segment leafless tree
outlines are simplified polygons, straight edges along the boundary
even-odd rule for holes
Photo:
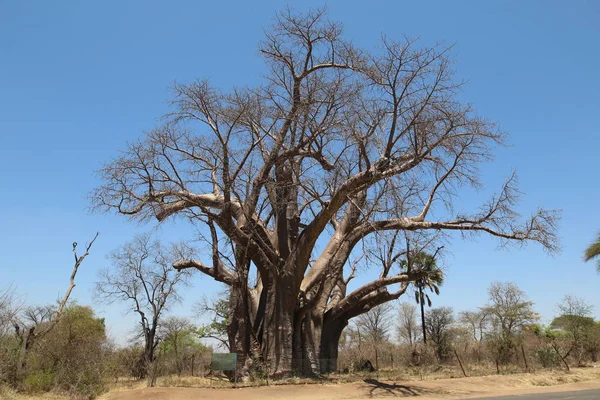
[[[475,354],[478,362],[482,361],[482,348],[485,335],[488,331],[490,319],[487,311],[483,309],[475,311],[463,311],[459,313],[459,321],[468,333],[475,346]]]
[[[357,328],[359,329],[363,338],[373,342],[382,342],[387,340],[389,336],[389,331],[392,325],[392,322],[390,317],[391,309],[389,303],[384,303],[373,308],[367,312],[359,316],[356,321]]]
[[[74,259],[74,265],[72,270],[68,287],[62,299],[58,299],[58,307],[49,306],[45,307],[30,307],[25,309],[24,318],[14,324],[15,333],[19,341],[19,352],[17,358],[15,379],[21,379],[23,371],[27,363],[29,353],[35,343],[49,333],[56,325],[59,321],[66,307],[72,292],[76,285],[75,280],[77,274],[82,263],[87,256],[99,233],[96,234],[90,243],[86,245],[85,251],[82,255],[78,255],[77,250],[78,243],[73,241],[72,248]]]
[[[425,313],[425,328],[430,341],[434,344],[437,356],[439,360],[444,360],[449,356],[452,349],[452,342],[453,326],[455,321],[453,309],[450,307],[440,307],[436,308],[432,308]]]
[[[13,285],[7,285],[7,286],[0,288],[0,336],[6,335],[12,329],[20,307],[18,303],[16,294],[15,293],[15,289]]]
[[[411,345],[411,346],[417,342],[419,333],[419,329],[417,308],[412,304],[404,302],[399,305],[398,320],[398,333],[400,340]]]
[[[180,301],[179,289],[188,283],[189,271],[176,271],[172,266],[175,257],[185,256],[188,252],[185,248],[183,252],[175,246],[171,249],[166,249],[157,241],[152,241],[150,234],[136,236],[133,241],[124,245],[111,254],[112,268],[103,269],[100,273],[100,278],[95,287],[96,295],[103,301],[109,304],[119,300],[128,303],[132,311],[138,315],[140,326],[140,333],[144,341],[144,352],[142,356],[140,370],[141,378],[145,377],[146,367],[154,361],[155,350],[159,343],[158,329],[163,315],[173,303]]]
[[[208,265],[201,260],[181,259],[173,265],[180,270],[195,269],[229,286],[232,315],[228,328],[230,347],[243,358],[257,348],[275,375],[293,370],[293,359],[308,357],[316,372],[336,370],[335,362],[320,367],[320,359],[336,359],[340,335],[349,320],[380,304],[398,298],[406,291],[401,284],[417,280],[422,274],[405,270],[385,270],[374,280],[348,293],[346,284],[351,253],[359,252],[390,232],[458,231],[466,235],[481,232],[500,238],[501,243],[535,241],[551,252],[558,247],[555,233],[556,212],[539,209],[523,221],[514,207],[519,197],[514,173],[502,184],[498,193],[470,214],[467,209],[456,213],[451,206],[463,185],[480,186],[477,165],[492,158],[492,148],[503,143],[505,134],[458,99],[461,83],[455,80],[448,48],[441,46],[421,47],[413,40],[394,41],[384,37],[377,51],[362,51],[343,38],[342,25],[329,21],[321,9],[299,15],[287,10],[279,14],[259,47],[267,68],[263,85],[223,92],[204,81],[174,85],[173,108],[161,125],[133,143],[100,171],[104,183],[91,195],[96,209],[112,210],[137,220],[185,217],[204,227],[213,258]]]
[[[13,362],[14,357],[12,351],[14,349],[15,339],[13,334],[15,321],[19,312],[20,306],[17,296],[15,293],[15,287],[11,284],[0,288],[0,384],[11,380],[11,375],[14,373]]]
[[[460,312],[459,317],[460,322],[466,327],[471,335],[472,340],[477,343],[481,343],[487,330],[488,320],[488,313],[484,310],[480,310],[476,311],[464,311]]]

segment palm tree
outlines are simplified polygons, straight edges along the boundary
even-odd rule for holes
[[[439,247],[433,255],[422,251],[415,254],[409,262],[409,268],[413,271],[420,271],[425,273],[424,277],[412,283],[416,287],[415,296],[416,303],[420,305],[423,339],[424,343],[427,343],[425,319],[424,311],[425,301],[430,308],[432,304],[429,294],[425,293],[425,289],[429,288],[430,291],[439,295],[439,288],[443,283],[444,276],[442,271],[438,268],[436,260],[437,254],[442,247]]]
[[[596,240],[587,247],[585,251],[584,258],[586,262],[591,260],[597,258],[597,270],[599,274],[600,272],[600,233],[598,233]]]

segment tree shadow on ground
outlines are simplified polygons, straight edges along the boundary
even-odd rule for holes
[[[368,384],[370,389],[369,394],[371,397],[378,393],[375,392],[381,391],[385,392],[396,397],[414,397],[423,395],[426,391],[422,388],[414,387],[392,383],[386,383],[372,378],[370,379],[365,379],[364,382]]]

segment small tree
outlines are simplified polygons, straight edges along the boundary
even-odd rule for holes
[[[14,361],[15,363],[14,351],[17,345],[17,340],[14,334],[14,323],[18,314],[19,306],[17,303],[14,288],[10,285],[0,289],[0,383],[14,381]]]
[[[462,311],[459,315],[459,320],[469,334],[471,340],[475,343],[476,349],[476,355],[477,361],[481,361],[482,352],[481,349],[485,333],[486,333],[489,325],[489,316],[486,310],[480,310],[476,311]]]
[[[588,353],[592,362],[598,362],[598,357],[600,353],[600,322],[595,322],[593,326],[589,331],[585,341],[584,348]]]
[[[518,343],[523,328],[534,323],[539,318],[533,309],[533,303],[527,300],[526,294],[515,284],[511,282],[493,282],[488,290],[489,296],[489,304],[482,309],[490,317],[490,330],[488,338],[488,342],[494,351],[497,363],[506,364],[510,359]]]
[[[593,307],[582,299],[568,294],[558,306],[560,316],[554,319],[551,324],[551,328],[558,328],[565,332],[572,341],[572,346],[568,353],[573,355],[576,361],[577,365],[581,364],[585,342],[587,337],[594,325],[594,321],[591,315]]]
[[[383,304],[373,308],[367,312],[358,316],[356,324],[362,335],[363,339],[374,342],[379,342],[386,341],[389,335],[389,331],[392,323],[390,317],[390,313],[391,309],[389,304]]]
[[[16,336],[18,340],[18,348],[15,364],[15,371],[13,375],[15,385],[23,378],[23,372],[26,366],[29,354],[35,344],[51,331],[59,321],[66,307],[72,292],[76,285],[75,279],[79,269],[84,260],[89,254],[91,248],[100,233],[96,233],[94,237],[86,247],[85,251],[82,255],[78,255],[77,249],[78,243],[74,241],[72,249],[75,262],[71,273],[69,285],[63,297],[59,300],[57,308],[49,307],[28,308],[25,318],[15,322],[14,325]]]
[[[90,307],[74,305],[70,305],[65,308],[60,319],[55,323],[53,329],[38,340],[37,344],[31,351],[23,383],[24,388],[32,390],[48,390],[54,387],[91,398],[101,393],[104,389],[104,366],[107,359],[107,347],[104,318],[96,318],[94,311]]]
[[[415,306],[409,303],[400,303],[398,315],[398,335],[400,340],[407,343],[412,347],[418,339],[419,331],[419,327],[417,319],[417,310]]]
[[[180,287],[186,285],[188,281],[189,273],[185,271],[178,271],[172,268],[174,257],[180,257],[180,249],[173,247],[172,251],[167,250],[157,241],[152,241],[149,235],[139,235],[131,242],[114,251],[110,256],[114,267],[105,269],[100,272],[100,279],[96,284],[96,293],[99,298],[107,303],[122,301],[129,304],[132,311],[138,315],[141,331],[144,342],[144,350],[141,361],[140,378],[145,378],[148,366],[155,360],[155,350],[159,343],[158,329],[164,313],[174,303],[180,300],[179,291]]]
[[[198,350],[203,350],[208,349],[199,342],[197,336],[197,328],[186,318],[172,316],[164,319],[161,325],[160,334],[162,338],[162,345],[164,357],[171,360],[176,372],[178,376],[181,376],[187,366],[193,359]]]
[[[471,335],[473,341],[477,343],[481,343],[483,341],[484,335],[487,329],[488,321],[488,315],[486,310],[480,310],[476,311],[464,311],[460,312],[459,317],[460,322],[467,328]]]
[[[412,257],[408,258],[407,263],[410,269],[424,273],[422,277],[414,281],[414,285],[416,289],[415,296],[416,303],[420,305],[423,342],[427,344],[427,334],[425,312],[424,308],[426,302],[430,308],[432,304],[430,297],[425,291],[427,288],[432,292],[439,294],[439,288],[443,283],[443,272],[438,268],[436,258],[438,251],[442,248],[438,248],[434,254],[429,254],[422,251],[417,253]]]
[[[428,310],[425,314],[426,330],[431,342],[434,344],[437,357],[441,361],[447,359],[451,352],[452,348],[453,325],[455,321],[453,309],[450,307],[441,307]]]
[[[232,318],[229,300],[225,295],[220,295],[211,302],[204,298],[196,306],[197,311],[196,314],[200,317],[210,315],[211,319],[210,323],[201,325],[197,328],[197,334],[199,338],[208,339],[212,339],[218,341],[220,345],[230,351],[230,345],[227,339],[227,328],[229,319]]]

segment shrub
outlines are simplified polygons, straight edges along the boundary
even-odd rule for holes
[[[41,392],[47,392],[51,390],[54,386],[55,382],[55,376],[53,372],[48,370],[39,370],[31,373],[25,377],[22,383],[23,390],[30,393]]]
[[[545,368],[552,368],[558,366],[560,362],[559,356],[551,345],[547,345],[537,349],[535,353],[537,359],[541,365]]]

